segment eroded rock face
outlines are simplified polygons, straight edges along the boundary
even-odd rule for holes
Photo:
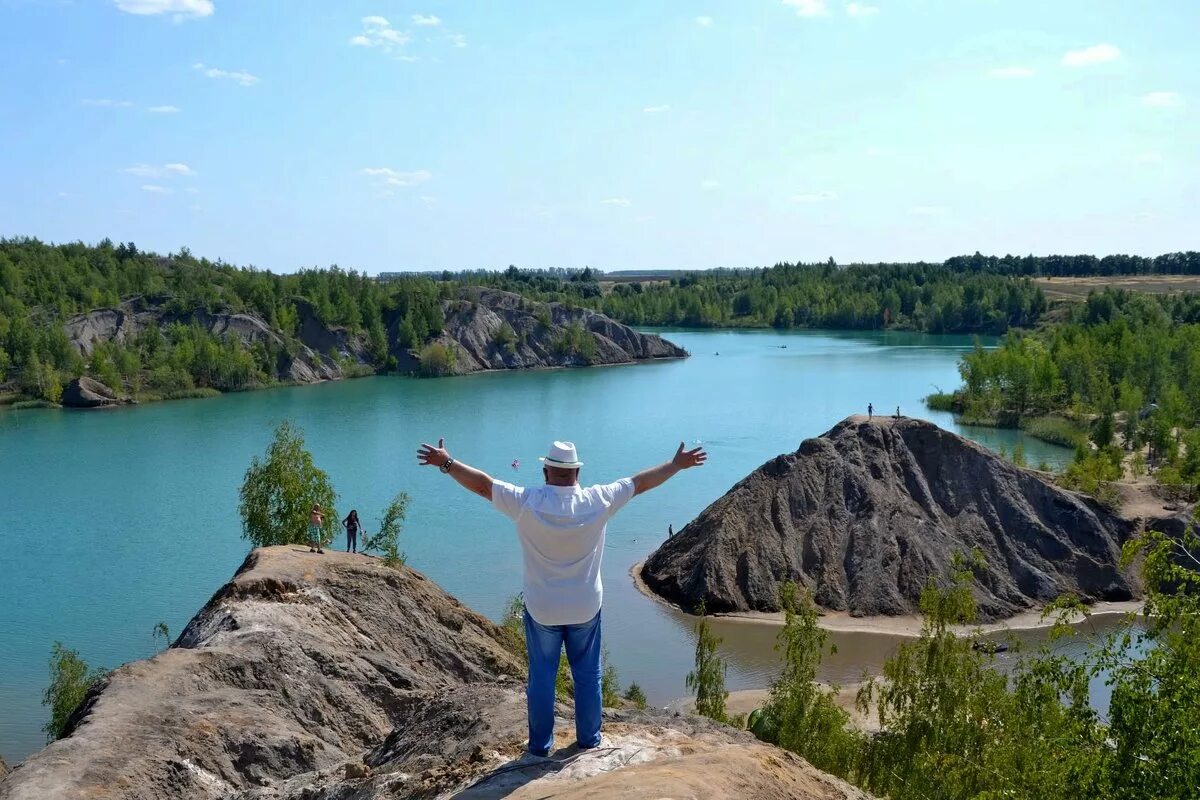
[[[687,357],[687,352],[657,335],[640,333],[597,312],[578,308],[570,309],[559,303],[541,304],[527,300],[514,293],[490,289],[463,289],[462,299],[443,302],[444,329],[437,341],[455,351],[453,375],[492,370],[622,364],[643,360]],[[590,360],[556,347],[570,325],[577,324],[594,338],[595,354]],[[517,340],[507,346],[497,341],[497,334],[507,322]],[[416,365],[413,353],[397,352],[402,364]]]
[[[105,384],[101,382],[86,376],[82,376],[69,382],[62,392],[61,403],[64,407],[78,408],[94,408],[121,404],[127,401]]]
[[[254,550],[232,581],[217,592],[167,651],[116,670],[94,690],[69,722],[69,735],[32,757],[0,783],[2,800],[71,800],[101,797],[111,800],[351,800],[394,798],[547,798],[676,797],[849,800],[868,797],[789,754],[753,740],[749,734],[694,717],[607,711],[602,747],[574,756],[564,751],[547,760],[523,754],[526,731],[523,666],[504,643],[503,632],[411,569],[390,570],[371,557],[284,546]],[[560,746],[572,741],[571,706],[558,705]]]
[[[0,778],[2,778],[10,772],[9,768],[3,757],[0,757]]]
[[[650,590],[691,611],[702,599],[709,611],[777,611],[779,586],[788,579],[810,589],[818,605],[858,616],[916,614],[920,592],[930,578],[945,580],[954,554],[981,551],[985,567],[976,575],[975,592],[983,620],[997,620],[1071,592],[1086,600],[1128,600],[1140,594],[1138,579],[1119,567],[1120,546],[1136,527],[1078,494],[1062,490],[1037,473],[1017,467],[980,446],[921,420],[851,417],[822,436],[804,441],[796,452],[776,457],[745,478],[658,549],[644,564],[641,575]]]

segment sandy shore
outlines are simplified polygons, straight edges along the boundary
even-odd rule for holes
[[[817,622],[823,629],[834,632],[852,632],[880,634],[911,638],[919,637],[921,630],[921,618],[917,615],[855,617],[846,612],[824,611]],[[1042,619],[1042,609],[1031,609],[1003,620],[976,626],[957,626],[962,633],[1036,630],[1052,627],[1054,619]],[[1142,600],[1118,602],[1098,602],[1089,607],[1090,617],[1094,619],[1111,618],[1131,614],[1140,614],[1143,606]],[[781,613],[756,612],[715,613],[710,616],[726,621],[782,626],[785,616]],[[630,576],[638,590],[655,601],[681,612],[680,608],[658,596],[646,586],[640,575],[642,561],[631,567]],[[1088,620],[1082,615],[1077,615],[1071,624],[1083,624]]]

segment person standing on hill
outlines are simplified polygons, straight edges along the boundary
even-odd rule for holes
[[[868,407],[868,417],[870,421],[873,417],[873,404],[869,402]]]
[[[319,504],[315,502],[310,511],[308,526],[308,535],[310,547],[310,552],[315,552],[320,554],[324,553],[322,546],[322,527],[324,523],[324,515]]]
[[[361,527],[356,510],[352,510],[346,518],[341,523],[346,530],[347,540],[347,544],[346,548],[347,552],[357,552],[357,536]]]
[[[576,744],[580,750],[600,745],[601,719],[601,617],[602,595],[601,568],[607,521],[632,498],[664,483],[680,471],[704,464],[708,456],[701,447],[686,451],[682,442],[671,460],[615,482],[584,487],[579,484],[580,461],[574,443],[555,441],[543,461],[544,485],[525,488],[506,483],[451,457],[440,438],[437,446],[422,444],[418,452],[419,465],[435,466],[514,521],[523,554],[524,623],[529,675],[527,689],[529,752],[545,758],[554,747],[555,684],[560,656],[564,646],[574,682]]]

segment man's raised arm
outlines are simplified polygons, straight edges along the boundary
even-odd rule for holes
[[[444,438],[440,438],[436,447],[427,443],[422,444],[417,455],[419,464],[423,466],[435,466],[447,473],[462,486],[490,502],[492,497],[493,478],[486,473],[451,457],[444,446]]]
[[[632,478],[635,496],[657,487],[682,470],[702,465],[706,462],[707,454],[701,446],[691,450],[685,450],[682,441],[674,457],[669,461],[657,466],[646,469],[638,473]]]

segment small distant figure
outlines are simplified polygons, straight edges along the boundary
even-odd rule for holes
[[[519,459],[514,459],[511,463],[511,468],[515,471],[519,471],[520,467],[520,463]]]
[[[322,546],[322,528],[324,521],[324,516],[319,503],[314,503],[310,511],[308,529],[308,535],[310,546],[310,552],[315,552],[319,554],[324,554]]]
[[[873,417],[873,404],[869,402],[868,407],[868,417],[870,421]]]
[[[716,354],[714,355],[719,356],[719,351],[714,353]]]
[[[900,419],[901,417],[900,407],[898,406],[897,406],[895,414],[895,419]]]
[[[669,524],[668,529],[668,538],[673,538],[674,535],[673,526],[672,524]]]
[[[347,541],[346,552],[357,553],[357,538],[361,527],[356,510],[352,510],[349,514],[341,523],[346,531]]]

